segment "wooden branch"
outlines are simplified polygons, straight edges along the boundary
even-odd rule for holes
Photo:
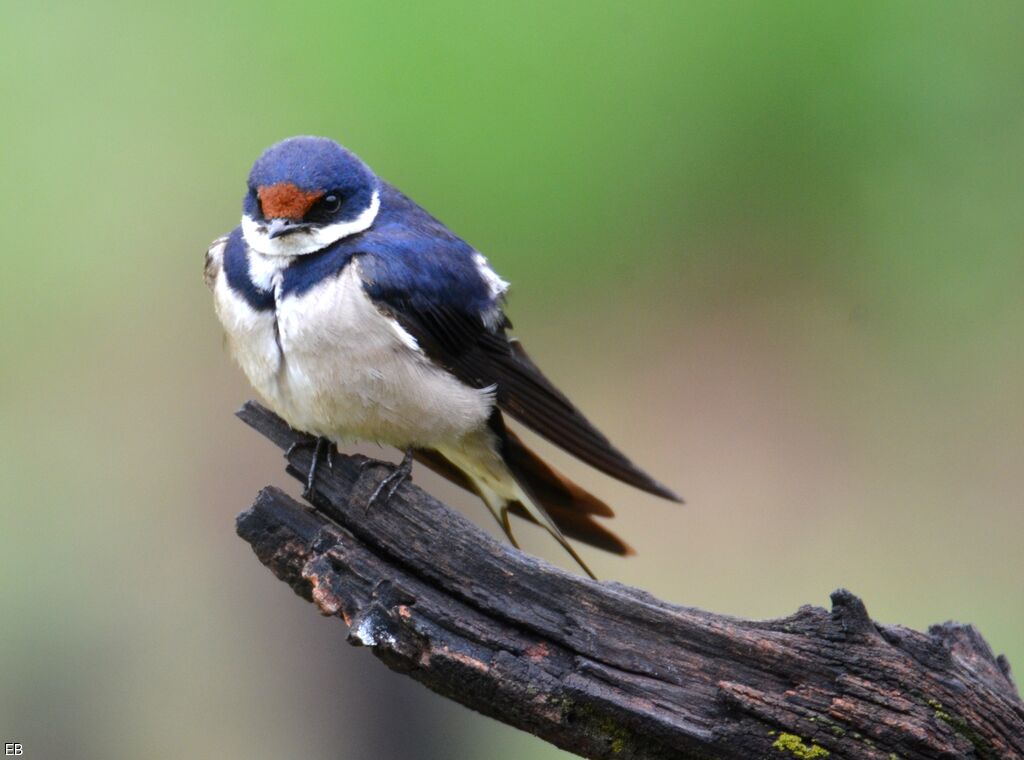
[[[272,487],[262,491],[253,506],[238,517],[238,534],[251,544],[261,562],[326,615],[340,616],[349,627],[349,642],[368,647],[392,669],[409,675],[438,693],[588,758],[689,758],[743,760],[774,757],[927,760],[938,758],[1024,758],[1024,709],[1004,658],[996,658],[974,627],[952,623],[933,626],[927,633],[872,622],[861,600],[843,589],[832,594],[832,611],[806,605],[784,620],[748,621],[668,604],[636,588],[574,576],[500,543],[412,484],[403,484],[389,505],[366,510],[367,498],[391,465],[359,457],[336,456],[333,469],[321,466],[312,510]],[[264,408],[250,402],[238,416],[283,448],[304,438]],[[301,478],[310,464],[311,448],[297,448],[289,458],[289,472]]]

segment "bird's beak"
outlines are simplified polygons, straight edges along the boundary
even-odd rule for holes
[[[313,224],[296,222],[286,218],[274,218],[269,220],[266,226],[268,238],[273,239],[313,228]]]

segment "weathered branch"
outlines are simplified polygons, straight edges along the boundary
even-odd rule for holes
[[[669,604],[634,588],[576,577],[500,543],[412,484],[403,484],[389,506],[366,510],[367,499],[388,466],[363,457],[337,457],[333,469],[319,469],[314,510],[269,487],[238,520],[238,531],[265,565],[324,614],[340,616],[350,628],[349,642],[369,646],[391,669],[408,674],[440,694],[583,756],[594,758],[694,758],[742,760],[771,757],[930,760],[937,758],[1024,758],[1024,710],[1003,657],[996,658],[974,627],[946,622],[924,633],[871,621],[861,600],[844,590],[832,594],[832,611],[806,606],[787,618],[756,623]],[[304,437],[252,402],[239,412],[242,419],[283,448]],[[291,453],[289,471],[302,476],[311,461],[307,446]]]

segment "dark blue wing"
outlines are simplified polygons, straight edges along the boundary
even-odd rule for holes
[[[624,482],[654,494],[678,501],[678,497],[634,465],[548,380],[520,346],[506,335],[507,322],[500,313],[500,304],[476,264],[474,250],[410,200],[399,194],[386,198],[388,215],[374,224],[374,233],[360,242],[359,262],[368,295],[384,310],[392,315],[416,340],[429,357],[469,385],[479,388],[495,386],[497,405],[520,422],[587,463]]]

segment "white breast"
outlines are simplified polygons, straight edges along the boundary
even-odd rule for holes
[[[218,273],[214,288],[217,311],[226,330],[231,352],[265,401],[295,428],[341,441],[371,440],[403,448],[410,445],[436,447],[455,443],[469,433],[483,428],[493,405],[493,390],[471,388],[428,360],[412,337],[394,320],[381,313],[365,293],[356,259],[337,276],[328,278],[302,294],[277,297],[276,310],[257,312],[228,286],[223,273]],[[280,273],[271,273],[269,280],[280,291]],[[262,262],[255,262],[263,280]]]
[[[227,238],[221,238],[207,252],[205,272],[206,281],[213,291],[216,312],[224,328],[229,351],[245,372],[249,380],[265,400],[274,407],[267,389],[273,387],[280,372],[282,360],[276,337],[275,315],[272,310],[258,311],[252,308],[245,299],[234,291],[228,283],[223,267],[223,254]]]

